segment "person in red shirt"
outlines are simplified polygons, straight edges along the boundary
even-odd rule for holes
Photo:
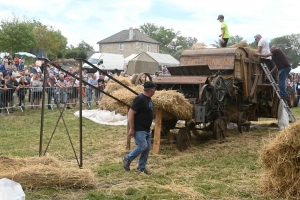
[[[17,55],[14,59],[14,63],[17,69],[19,69],[20,60],[18,56]]]

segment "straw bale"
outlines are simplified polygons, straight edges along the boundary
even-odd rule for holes
[[[110,83],[110,81],[105,88],[104,92],[111,94],[112,92],[120,89],[124,88],[124,87],[117,83],[112,83],[114,82]]]
[[[33,165],[33,166],[22,169],[15,174],[10,178],[15,181],[21,183],[22,186],[28,189],[55,188],[53,189],[72,188],[91,188],[95,187],[95,179],[93,174],[90,170],[84,169],[59,168],[42,165]]]
[[[133,76],[132,74],[131,83],[134,84],[135,84],[136,80],[138,76],[138,74],[134,74]]]
[[[177,117],[178,119],[191,120],[192,118],[192,111],[193,107],[192,106],[184,96],[184,95],[174,90],[162,90],[160,91],[156,91],[155,95],[152,98],[153,103],[156,108],[161,108]]]
[[[163,113],[163,119],[169,119],[175,116],[179,119],[183,119],[188,120],[192,119],[192,106],[185,98],[182,94],[177,92],[173,90],[163,90],[161,91],[156,91],[155,95],[152,98],[153,103],[155,108],[162,108],[164,112]],[[128,107],[105,95],[100,102],[99,109],[105,110],[114,111],[123,115],[126,115],[128,111]],[[125,88],[124,88],[112,91],[111,95],[122,101],[130,106],[137,94],[135,94]],[[130,88],[140,94],[143,90],[143,86],[139,85],[135,86],[130,86]]]
[[[300,199],[300,139],[299,135],[300,123],[299,121],[284,130],[280,131],[276,137],[269,140],[264,146],[261,153],[261,159],[263,166],[264,170],[261,181],[262,187],[262,191],[267,194],[273,196],[294,199]]]
[[[194,44],[191,48],[192,49],[201,49],[206,48],[206,47],[205,43],[198,43]]]
[[[120,114],[123,115],[127,115],[128,110],[127,106],[123,105],[124,104],[119,103],[115,100],[111,98],[106,95],[105,94],[100,102],[99,107],[100,111],[101,110],[116,111],[115,112]]]
[[[131,80],[129,77],[116,76],[112,77],[117,80],[127,86],[128,86],[132,85]],[[119,84],[117,82],[112,79],[108,82],[111,83],[116,83]],[[121,87],[123,87],[122,85]]]
[[[243,40],[242,41],[236,44],[229,46],[230,47],[249,47],[248,43],[246,42],[248,41]]]
[[[63,167],[64,163],[52,157],[41,157],[19,158],[12,158],[1,156],[0,159],[0,178],[8,178],[20,183],[24,188],[29,189],[33,189],[52,188],[56,189],[73,188],[91,188],[95,187],[95,178],[91,170],[82,169],[70,168]]]
[[[253,54],[257,53],[257,49],[254,49],[250,47],[248,43],[244,40],[242,40],[242,41],[236,44],[229,46],[230,47],[243,47],[248,53]]]

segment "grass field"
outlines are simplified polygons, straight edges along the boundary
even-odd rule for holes
[[[151,153],[149,159],[148,166],[153,174],[149,176],[132,171],[126,173],[122,166],[121,157],[129,152],[125,149],[126,141],[126,126],[109,126],[97,124],[87,119],[83,119],[83,168],[91,169],[95,174],[97,181],[97,189],[89,190],[61,190],[47,189],[31,191],[25,191],[27,200],[48,199],[82,199],[86,200],[109,199],[217,199],[270,199],[260,192],[260,176],[262,169],[259,158],[260,152],[264,139],[279,132],[269,125],[278,121],[270,119],[253,123],[258,125],[247,133],[239,134],[236,128],[228,131],[229,135],[226,142],[220,144],[211,139],[213,133],[202,133],[192,138],[192,148],[182,152],[178,151],[172,140],[162,140],[160,151],[158,155]],[[16,111],[12,114],[0,116],[1,123],[0,142],[0,155],[15,157],[22,157],[37,156],[39,152],[40,110],[25,110],[25,112]],[[78,167],[63,123],[60,121],[47,154],[66,162],[73,167]],[[75,109],[65,111],[63,116],[78,154],[79,154],[79,119],[74,116]],[[53,131],[59,115],[57,110],[45,110],[44,133],[44,149]],[[300,115],[300,108],[293,108],[292,111],[298,119]],[[131,166],[133,170],[138,164],[135,160]],[[170,134],[168,138],[172,138],[175,132]],[[130,145],[134,148],[134,140]]]

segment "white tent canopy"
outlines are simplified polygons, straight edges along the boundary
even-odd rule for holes
[[[168,54],[164,54],[148,52],[146,53],[159,63],[159,65],[172,66],[177,66],[179,65],[179,61],[175,59],[175,58]]]
[[[125,58],[124,57],[124,61],[125,65],[127,65],[129,61],[137,56],[139,54],[131,54],[131,55]]]

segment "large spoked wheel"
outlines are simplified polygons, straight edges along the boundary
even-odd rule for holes
[[[214,91],[216,99],[216,100],[220,102],[223,101],[223,100],[225,96],[226,90],[226,86],[222,77],[217,77],[214,83]]]
[[[240,133],[244,132],[248,132],[250,131],[250,127],[251,123],[249,120],[249,112],[244,112],[246,111],[242,112],[239,114],[237,126],[238,126],[238,130]]]
[[[204,103],[206,106],[206,116],[208,116],[212,113],[213,109],[213,103],[214,105],[213,99],[213,95],[212,91],[208,89],[210,85],[206,84],[201,88],[199,97],[200,101],[204,102]]]
[[[178,132],[176,139],[176,142],[178,150],[182,151],[188,149],[186,148],[191,147],[190,140],[190,134],[188,129],[186,128],[181,128]]]
[[[213,137],[214,139],[220,141],[218,142],[223,142],[225,140],[227,129],[227,123],[225,118],[221,117],[222,118],[219,118],[214,121],[213,128]]]
[[[150,74],[146,73],[140,73],[137,77],[136,82],[135,80],[135,85],[141,85],[145,83],[146,82],[152,82],[152,76],[151,78]]]

